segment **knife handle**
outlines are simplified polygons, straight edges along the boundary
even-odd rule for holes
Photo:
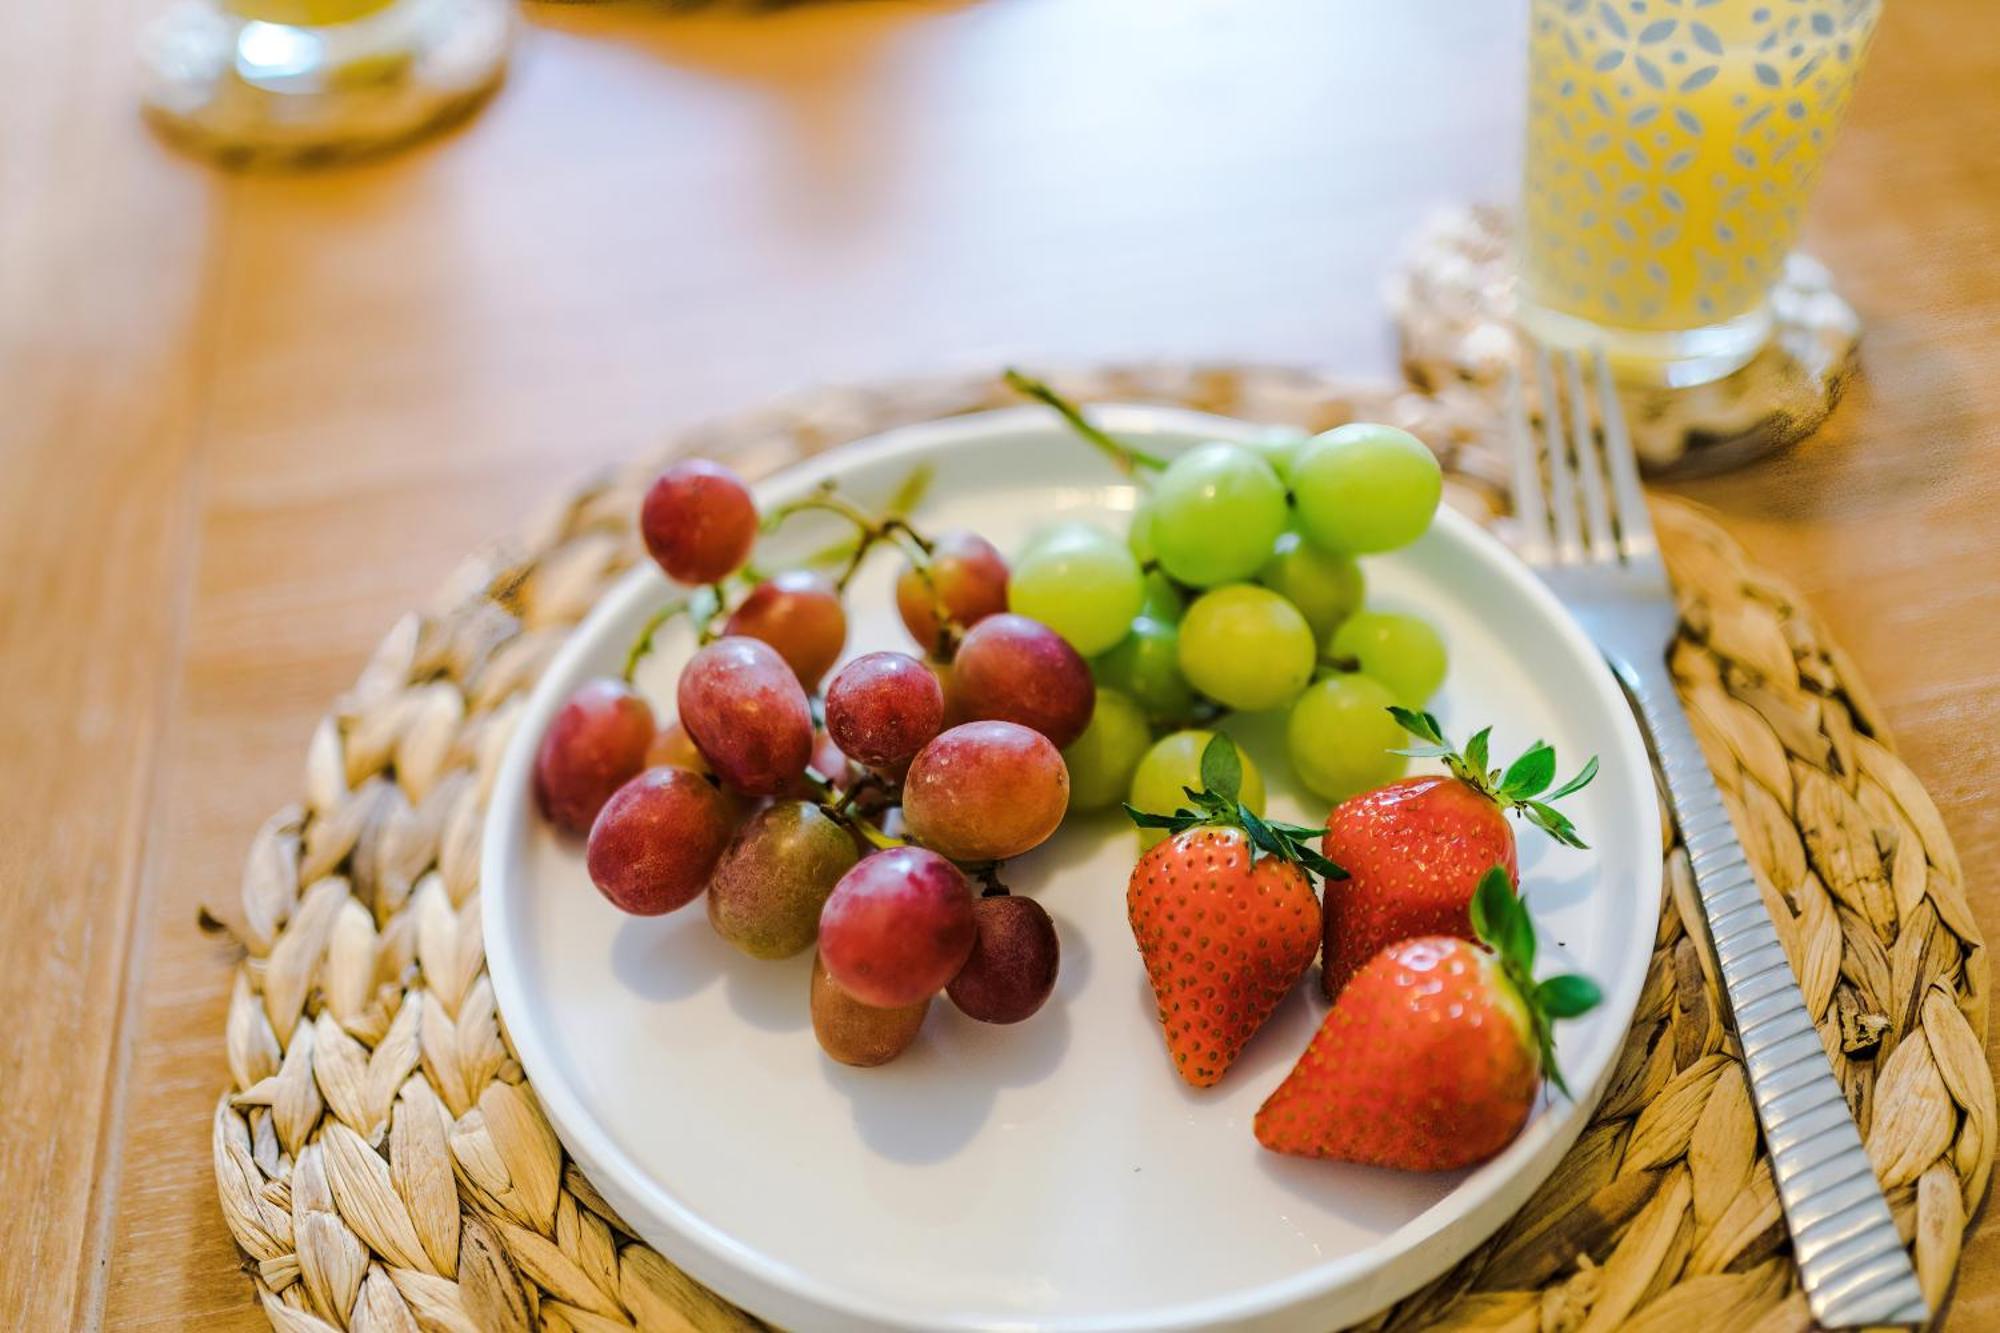
[[[1824,1328],[1925,1324],[1930,1312],[1843,1093],[1700,746],[1663,663],[1649,671],[1635,671],[1615,662],[1651,737],[1685,847],[1727,1001],[1809,1308]]]

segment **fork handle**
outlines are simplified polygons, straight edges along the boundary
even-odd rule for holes
[[[1614,663],[1650,733],[1688,857],[1727,1000],[1807,1300],[1816,1323],[1829,1328],[1926,1323],[1927,1305],[1860,1135],[1715,782],[1663,661],[1647,670]]]

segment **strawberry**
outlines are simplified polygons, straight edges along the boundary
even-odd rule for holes
[[[1471,907],[1478,935],[1492,950],[1449,936],[1427,936],[1393,943],[1368,962],[1346,986],[1294,1069],[1257,1112],[1253,1127],[1258,1141],[1273,1151],[1409,1170],[1447,1170],[1469,1166],[1498,1154],[1520,1132],[1532,1109],[1544,1074],[1568,1096],[1554,1059],[1552,1024],[1590,1010],[1600,999],[1595,983],[1574,974],[1533,981],[1535,930],[1504,866],[1494,865],[1480,882]]]
[[[1128,919],[1155,993],[1169,1051],[1182,1078],[1198,1088],[1216,1083],[1249,1040],[1310,967],[1319,945],[1320,909],[1310,873],[1338,879],[1342,872],[1310,847],[1313,828],[1263,820],[1239,801],[1241,760],[1229,739],[1219,734],[1208,743],[1201,760],[1203,790],[1184,789],[1192,805],[1166,816],[1125,808],[1136,824],[1172,830],[1173,836],[1153,847],[1138,861],[1127,888]]]
[[[1598,769],[1594,756],[1577,776],[1550,793],[1557,759],[1552,748],[1539,740],[1503,771],[1486,769],[1490,727],[1475,734],[1460,752],[1447,742],[1434,715],[1394,708],[1395,719],[1426,744],[1400,753],[1444,760],[1450,774],[1406,778],[1347,799],[1329,814],[1322,846],[1325,855],[1348,869],[1350,880],[1337,892],[1329,892],[1325,906],[1322,987],[1331,1000],[1359,968],[1393,941],[1434,934],[1474,939],[1469,907],[1475,886],[1489,866],[1503,869],[1509,883],[1519,883],[1515,834],[1503,812],[1519,812],[1565,844],[1585,846],[1571,822],[1549,803],[1588,785]]]

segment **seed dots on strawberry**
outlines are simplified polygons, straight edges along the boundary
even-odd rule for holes
[[[1345,987],[1293,1070],[1257,1112],[1253,1127],[1259,1142],[1272,1151],[1415,1171],[1449,1170],[1472,1166],[1501,1152],[1526,1125],[1544,1077],[1567,1093],[1555,1060],[1553,1023],[1580,1015],[1599,1003],[1598,987],[1583,976],[1563,975],[1536,982],[1534,928],[1503,867],[1495,865],[1481,881],[1471,907],[1480,944],[1442,935],[1397,941],[1371,958]]]
[[[1341,871],[1309,846],[1312,829],[1261,819],[1241,801],[1241,761],[1228,737],[1217,735],[1202,752],[1202,791],[1189,788],[1192,805],[1165,816],[1126,807],[1134,822],[1172,834],[1141,857],[1127,888],[1127,916],[1154,991],[1170,1056],[1182,1079],[1203,1088],[1217,1082],[1314,961],[1320,932],[1320,906],[1312,876],[1339,878]]]

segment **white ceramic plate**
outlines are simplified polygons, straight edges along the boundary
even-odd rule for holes
[[[1604,984],[1605,1005],[1559,1031],[1559,1056],[1581,1101],[1547,1100],[1504,1154],[1473,1171],[1421,1176],[1276,1156],[1254,1142],[1250,1118],[1305,1046],[1324,1009],[1309,979],[1277,1013],[1218,1087],[1196,1092],[1173,1074],[1122,906],[1136,845],[1121,816],[1073,817],[1052,842],[1009,865],[1005,878],[1054,914],[1063,950],[1058,990],[1044,1010],[1018,1027],[982,1026],[938,1001],[915,1048],[884,1069],[845,1069],[817,1051],[806,1009],[809,955],[774,964],[740,956],[711,932],[700,905],[655,920],[621,916],[589,885],[579,847],[550,834],[530,800],[531,754],[552,712],[583,678],[616,671],[637,628],[669,589],[650,565],[623,578],[574,635],[534,691],[505,758],[487,823],[482,872],[488,960],[511,1039],[560,1137],[610,1203],[651,1242],[703,1282],[765,1318],[799,1329],[1326,1327],[1376,1311],[1451,1265],[1517,1209],[1578,1134],[1602,1089],[1641,988],[1656,927],[1659,827],[1645,748],[1613,680],[1588,642],[1528,571],[1474,524],[1447,510],[1414,548],[1367,564],[1372,605],[1420,610],[1447,638],[1453,665],[1438,709],[1455,735],[1494,722],[1494,754],[1510,756],[1538,735],[1556,745],[1566,773],[1595,751],[1602,776],[1566,805],[1597,851],[1565,850],[1530,828],[1520,836],[1524,880],[1544,935],[1544,967],[1583,970]],[[1136,491],[1041,409],[1019,409],[905,429],[818,457],[756,488],[769,507],[831,476],[861,501],[879,504],[918,462],[938,470],[919,525],[975,527],[1007,552],[1051,518],[1094,514],[1121,524]],[[1169,453],[1206,438],[1246,438],[1259,428],[1182,412],[1118,407],[1098,413],[1109,428]],[[910,647],[890,602],[895,559],[882,554],[852,586],[850,652]],[[1291,782],[1276,726],[1232,727],[1272,781],[1272,813],[1311,823],[1326,813]],[[692,643],[684,630],[649,661],[640,684],[670,712],[674,678]],[[798,548],[822,545],[836,530],[799,523]]]

